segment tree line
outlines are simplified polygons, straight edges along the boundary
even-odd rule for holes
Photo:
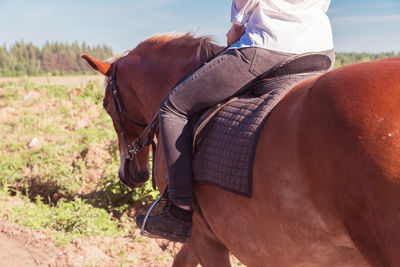
[[[385,53],[336,53],[335,58],[336,56],[335,63],[335,68],[350,64],[354,64],[355,63],[369,61],[384,58],[398,56],[400,56],[400,52],[397,53],[393,52],[389,52]]]
[[[19,41],[8,47],[5,44],[0,47],[0,77],[29,76],[50,75],[88,74],[93,72],[88,66],[80,57],[82,54],[87,53],[95,57],[103,60],[113,56],[112,49],[106,45],[101,45],[89,46],[84,42],[80,44],[76,41],[71,44],[59,42],[46,42],[42,47],[38,47],[31,43],[26,43],[23,41]]]
[[[31,43],[27,43],[21,41],[15,43],[9,47],[5,45],[0,46],[0,77],[28,76],[49,75],[93,74],[87,63],[82,60],[80,56],[85,53],[89,54],[99,59],[104,60],[113,56],[112,49],[106,45],[101,45],[89,46],[84,42],[81,44],[74,42],[71,44],[59,42],[48,42],[40,48]],[[381,58],[397,56],[395,52],[388,53],[336,53],[335,68],[354,63],[373,60]],[[397,55],[400,56],[400,51]]]

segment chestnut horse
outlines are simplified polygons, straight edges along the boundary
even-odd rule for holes
[[[195,184],[194,191],[201,212],[195,212],[192,238],[177,255],[174,262],[174,266],[230,266],[229,251],[247,266],[400,266],[400,57],[346,66],[297,85],[276,107],[265,124],[258,141],[254,163],[252,196],[247,198],[210,185]],[[204,37],[195,38],[188,34],[180,36],[156,36],[146,40],[122,57],[112,63],[106,63],[85,55],[84,57],[95,70],[109,77],[117,61],[116,83],[127,114],[139,122],[148,123],[156,113],[162,99],[179,79],[192,71],[221,49]],[[118,134],[121,159],[120,177],[139,187],[148,177],[148,150],[140,150],[134,160],[128,162],[125,158],[127,151],[121,136],[112,99],[106,89],[103,106],[113,120],[115,129]],[[161,150],[157,149],[155,167],[156,182],[161,190],[165,187],[165,171]],[[128,141],[132,142],[144,128],[131,123],[127,116],[121,115]]]

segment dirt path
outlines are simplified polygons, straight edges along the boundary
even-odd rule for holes
[[[6,221],[0,221],[0,265],[4,267],[35,266],[67,266],[66,256],[50,239],[43,234],[37,232],[33,232],[28,229]]]
[[[146,239],[138,235],[138,230],[134,232],[132,236],[118,238],[98,237],[90,237],[75,240],[70,244],[63,248],[57,247],[52,239],[45,232],[33,231],[10,222],[4,220],[0,220],[0,266],[5,267],[47,266],[66,266],[70,267],[99,266],[155,266],[159,267],[167,266],[171,266],[173,260],[172,256],[179,250],[180,246],[171,242],[167,242],[162,240]]]
[[[41,85],[54,84],[60,84],[74,86],[78,86],[83,83],[87,83],[89,81],[101,81],[103,80],[103,76],[99,75],[82,75],[80,76],[55,76],[41,77],[43,76],[37,77],[16,77],[4,78],[0,77],[0,83],[5,82],[10,82],[8,81],[16,82],[27,79],[33,83]]]

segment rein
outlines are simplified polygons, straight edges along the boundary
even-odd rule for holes
[[[116,85],[116,79],[117,61],[113,64],[112,74],[108,81],[109,85],[109,89],[113,100],[114,106],[114,111],[117,115],[117,122],[126,147],[127,151],[126,159],[132,161],[136,156],[139,151],[144,147],[151,145],[152,147],[153,163],[155,159],[156,145],[154,140],[155,134],[158,129],[158,124],[159,122],[158,117],[159,113],[157,112],[148,125],[137,121],[130,116],[126,111],[123,106],[121,98]],[[134,141],[130,145],[127,139],[125,129],[122,122],[121,117],[122,113],[131,122],[135,125],[140,127],[144,127],[144,129],[140,136],[134,139]],[[156,189],[154,174],[154,163],[152,166],[152,185],[153,189]]]

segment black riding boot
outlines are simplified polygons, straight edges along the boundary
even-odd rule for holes
[[[192,223],[192,219],[193,211],[191,211],[179,208],[170,201],[168,201],[165,205],[162,212],[154,216],[149,216],[146,222],[145,230],[156,237],[168,239],[168,240],[178,242],[186,242],[191,237]],[[145,215],[138,215],[136,218],[137,225],[141,228],[144,221]]]

